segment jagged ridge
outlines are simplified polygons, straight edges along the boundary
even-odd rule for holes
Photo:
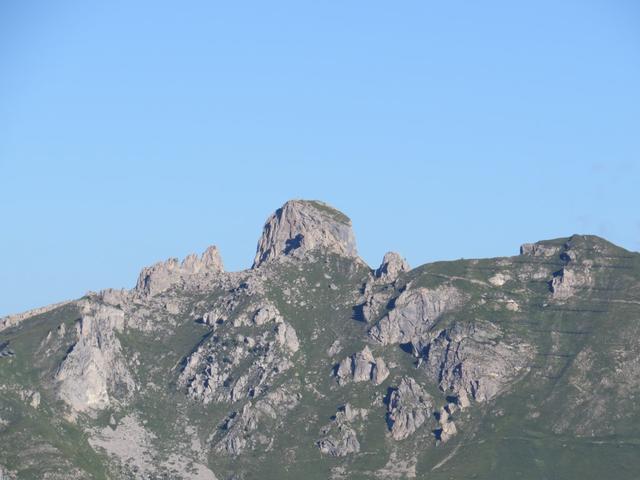
[[[637,419],[640,413],[633,399],[640,389],[640,326],[635,321],[640,306],[640,257],[590,235],[522,245],[519,257],[438,263],[411,269],[402,256],[389,252],[375,271],[359,259],[349,218],[320,202],[289,201],[268,220],[259,242],[254,268],[241,272],[224,272],[217,248],[211,247],[201,257],[190,256],[180,263],[176,258],[142,270],[136,288],[92,293],[82,299],[6,320],[0,338],[0,471],[8,478],[30,475],[49,478],[462,478],[471,472],[478,478],[511,477],[516,441],[507,455],[501,454],[500,439],[533,431],[544,446],[526,447],[518,468],[539,469],[543,476],[561,472],[564,479],[581,470],[583,464],[568,452],[561,460],[553,456],[555,441],[570,442],[578,452],[589,440],[600,442],[599,465],[589,464],[590,471],[612,470],[616,465],[637,465],[637,448],[608,448],[606,438],[619,434],[631,442],[640,435]],[[530,447],[544,463],[528,464]],[[27,434],[33,449],[24,448]]]

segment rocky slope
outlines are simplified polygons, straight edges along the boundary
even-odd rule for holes
[[[524,244],[516,257],[431,263],[412,269],[398,253],[387,253],[378,268],[370,268],[359,258],[349,218],[322,202],[294,200],[277,210],[266,222],[251,270],[226,273],[216,247],[183,260],[171,259],[143,269],[133,290],[105,290],[71,301],[0,319],[0,479],[95,479],[422,478],[435,479],[556,478],[569,479],[600,478],[606,474],[635,480],[640,474],[640,256],[591,235]]]

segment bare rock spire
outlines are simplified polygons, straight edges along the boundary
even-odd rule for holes
[[[383,260],[379,268],[375,272],[376,278],[381,278],[386,281],[394,281],[400,274],[410,270],[410,266],[406,260],[396,252],[387,252],[384,256]]]

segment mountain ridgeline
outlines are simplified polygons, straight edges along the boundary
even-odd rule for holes
[[[266,222],[251,270],[226,272],[216,246],[180,261],[171,259],[143,269],[133,290],[103,290],[80,298],[0,319],[0,479],[406,479],[640,479],[640,254],[624,250],[599,237],[580,235],[522,245],[518,256],[438,262],[411,268],[399,254],[390,251],[376,269],[360,260],[349,217],[322,202],[292,200],[276,211]]]

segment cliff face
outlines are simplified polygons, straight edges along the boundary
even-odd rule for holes
[[[225,273],[216,247],[209,248],[203,255],[169,260],[142,270],[135,289],[94,292],[78,300],[0,319],[0,478],[163,478],[182,479],[319,478],[597,478],[604,474],[635,480],[640,469],[640,409],[636,400],[640,390],[640,256],[592,236],[579,236],[522,245],[519,256],[429,264],[412,269],[398,253],[387,253],[377,269],[368,268],[358,256],[350,220],[324,203],[295,200],[288,202],[268,219],[259,241],[253,269]]]
[[[264,226],[263,233],[258,243],[257,251],[254,261],[254,268],[259,266],[266,262],[285,256],[301,258],[308,252],[319,249],[347,257],[357,257],[357,251],[354,234],[352,230],[350,219],[340,212],[324,203],[316,201],[293,200],[286,203],[269,218]]]

